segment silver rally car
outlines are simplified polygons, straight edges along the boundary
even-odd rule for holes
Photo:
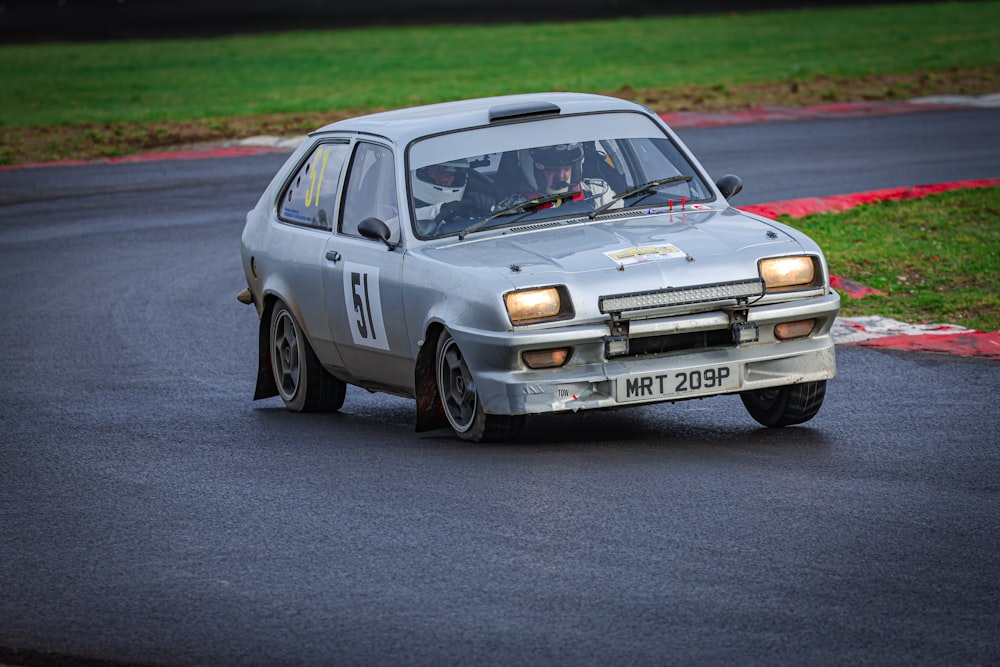
[[[240,251],[248,287],[238,298],[255,306],[260,319],[256,399],[279,395],[291,411],[336,411],[343,405],[347,384],[415,399],[417,431],[448,427],[466,441],[502,440],[518,433],[526,415],[635,405],[738,393],[752,418],[768,427],[807,422],[821,409],[827,380],[835,375],[834,343],[829,332],[840,307],[821,249],[804,234],[778,222],[739,211],[727,203],[743,186],[735,175],[713,182],[671,129],[648,108],[614,98],[572,93],[550,93],[469,100],[384,112],[334,123],[313,132],[285,163],[247,217]]]

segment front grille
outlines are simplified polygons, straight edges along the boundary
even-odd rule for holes
[[[729,329],[691,332],[636,338],[630,338],[628,342],[628,353],[623,357],[638,357],[684,351],[704,350],[711,348],[730,347],[734,346],[733,335]]]

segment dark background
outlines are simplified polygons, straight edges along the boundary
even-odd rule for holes
[[[267,0],[16,0],[0,1],[0,39],[2,43],[214,36],[232,34],[305,29],[330,29],[376,25],[408,25],[426,23],[469,23],[574,20],[598,18],[707,13],[876,4],[862,0],[817,1],[793,3],[774,0],[721,0],[697,2],[668,2],[652,0]],[[877,4],[905,4],[891,0]]]

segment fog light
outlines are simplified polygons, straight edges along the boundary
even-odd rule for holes
[[[530,368],[535,369],[559,367],[565,364],[569,356],[569,348],[558,348],[560,349],[527,351],[522,354],[523,362]]]
[[[608,336],[604,338],[605,346],[605,356],[609,358],[615,356],[619,356],[628,354],[629,348],[629,343],[628,336],[624,335],[618,336]]]
[[[815,319],[804,320],[777,324],[774,329],[774,334],[777,339],[782,340],[788,340],[805,337],[812,333],[815,325]]]
[[[759,341],[759,331],[757,323],[738,322],[732,325],[732,329],[733,339],[736,344],[752,343]]]

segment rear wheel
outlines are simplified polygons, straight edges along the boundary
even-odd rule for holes
[[[752,417],[761,424],[768,427],[780,427],[803,423],[813,418],[818,412],[824,400],[826,388],[826,380],[744,392],[740,395],[744,405]]]
[[[346,392],[346,383],[335,378],[323,368],[287,305],[279,301],[272,310],[269,333],[269,350],[271,365],[278,392],[288,409],[297,412],[336,412],[344,403]]]
[[[484,441],[501,441],[514,436],[523,428],[524,415],[487,415],[483,411],[476,388],[475,382],[463,355],[457,344],[448,332],[444,331],[439,338],[436,357],[436,376],[438,391],[446,418],[457,435],[462,439],[475,442]]]

